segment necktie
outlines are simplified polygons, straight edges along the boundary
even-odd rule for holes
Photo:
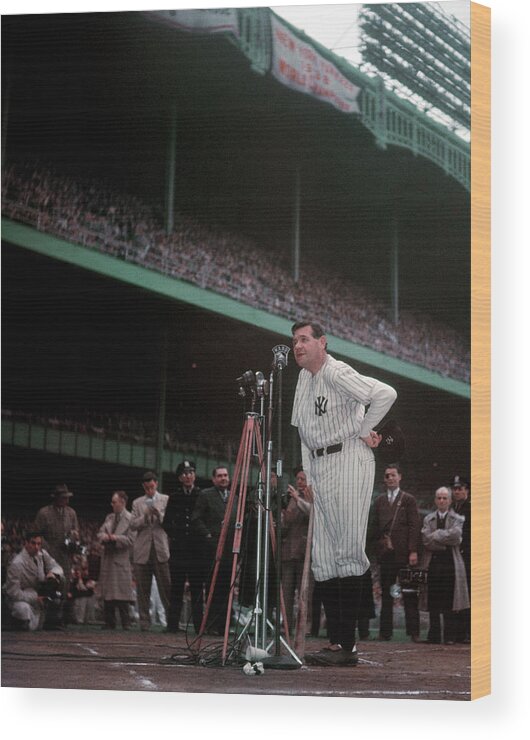
[[[38,557],[37,556],[33,556],[32,558],[35,564],[35,565],[37,572],[37,577],[39,581],[45,580],[44,579],[44,568],[40,566]]]
[[[114,534],[117,528],[119,521],[119,515],[120,514],[116,513],[114,515],[114,520],[112,529],[112,533]]]

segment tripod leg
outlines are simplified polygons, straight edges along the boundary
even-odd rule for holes
[[[248,418],[247,433],[245,441],[243,458],[241,467],[242,471],[241,486],[239,495],[233,546],[233,558],[225,626],[222,657],[222,664],[225,665],[230,626],[233,597],[233,590],[236,578],[238,561],[240,555],[242,532],[243,534],[243,520],[245,508],[248,485],[248,480],[250,469],[250,461],[252,453],[252,446],[255,430],[254,417]],[[234,479],[230,495],[235,494],[237,480]]]
[[[214,570],[211,577],[209,590],[197,642],[197,649],[200,650],[202,637],[205,631],[216,586],[222,557],[227,536],[230,521],[230,517],[234,502],[237,484],[241,471],[245,450],[248,445],[247,440],[250,419],[247,419],[244,425],[237,456],[235,470],[228,501],[226,507],[226,512],[218,542],[216,550]]]

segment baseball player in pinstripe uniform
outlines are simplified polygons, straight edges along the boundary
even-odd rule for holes
[[[314,527],[312,549],[312,569],[316,581],[320,583],[327,619],[338,638],[338,644],[327,650],[305,656],[307,662],[323,665],[355,665],[358,661],[355,643],[355,631],[362,588],[362,577],[370,566],[365,551],[366,530],[375,474],[374,449],[382,439],[373,429],[389,410],[398,395],[393,388],[372,378],[361,375],[344,362],[338,361],[328,354],[326,338],[320,325],[310,321],[301,321],[292,326],[294,357],[301,369],[296,389],[291,422],[298,428],[301,442],[302,465],[314,494]]]

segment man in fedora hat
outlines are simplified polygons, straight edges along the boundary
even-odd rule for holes
[[[176,469],[178,484],[175,492],[170,494],[163,525],[169,539],[171,587],[169,612],[167,620],[167,631],[177,632],[179,628],[179,619],[182,607],[185,582],[189,581],[192,603],[192,617],[195,630],[198,634],[201,625],[203,613],[203,596],[204,568],[201,545],[191,524],[191,517],[201,489],[196,485],[196,463],[187,459],[179,463]]]
[[[52,503],[40,509],[37,514],[35,521],[35,529],[41,532],[45,541],[46,549],[54,560],[62,567],[66,581],[69,582],[72,565],[72,553],[65,540],[79,541],[79,526],[76,511],[68,504],[73,495],[65,483],[55,485],[51,495]]]

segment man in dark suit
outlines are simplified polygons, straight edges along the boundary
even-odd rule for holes
[[[220,537],[226,513],[226,506],[229,496],[229,473],[227,467],[217,467],[212,470],[212,487],[203,490],[198,496],[192,516],[193,529],[204,548],[205,561],[206,567],[209,571],[207,590],[207,595],[210,589],[218,542]],[[232,548],[237,509],[237,504],[235,500],[230,516],[226,540],[208,616],[207,631],[211,634],[224,634],[227,605],[231,586]]]
[[[469,481],[459,475],[454,475],[451,483],[452,493],[452,507],[455,512],[464,517],[462,536],[462,541],[460,546],[460,550],[464,563],[469,594],[471,598],[471,511],[470,488]],[[470,644],[471,634],[471,613],[470,609],[464,609],[457,614],[455,620],[455,641],[466,644]]]
[[[400,569],[418,566],[418,553],[421,525],[417,503],[413,496],[401,490],[400,485],[402,475],[398,464],[391,463],[385,469],[384,474],[385,492],[376,499],[374,506],[374,527],[380,574],[382,597],[379,638],[383,640],[391,640],[393,632],[393,598],[389,590],[396,581]],[[403,600],[405,611],[406,632],[413,642],[419,642],[420,625],[419,621],[418,598],[416,593],[403,593]],[[386,535],[390,536],[392,548],[383,553],[378,545]]]
[[[192,615],[195,632],[199,633],[203,612],[203,584],[204,580],[202,552],[198,538],[192,527],[192,515],[201,489],[195,485],[196,475],[196,467],[194,461],[184,460],[176,468],[178,483],[175,493],[170,494],[163,523],[163,527],[169,537],[171,587],[169,612],[167,620],[167,631],[177,632],[179,628],[179,619],[182,607],[184,587],[187,577],[190,587],[192,603]]]

